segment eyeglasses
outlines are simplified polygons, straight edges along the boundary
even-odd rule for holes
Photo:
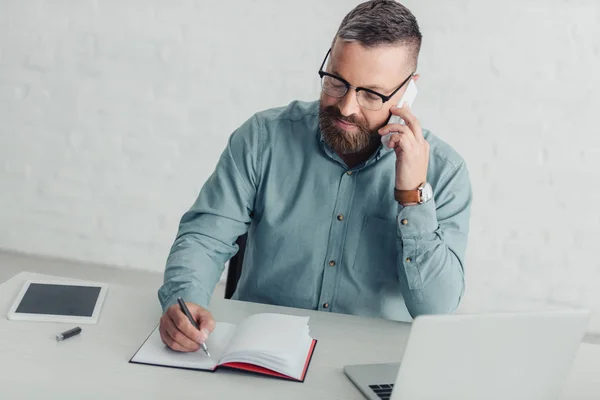
[[[331,47],[328,51],[318,72],[321,78],[321,82],[322,90],[328,95],[337,98],[343,98],[351,87],[356,91],[357,100],[360,106],[372,111],[377,111],[381,109],[385,103],[391,99],[415,74],[413,73],[404,80],[391,94],[387,96],[370,89],[361,87],[356,87],[350,84],[344,79],[336,75],[324,71],[323,68],[331,51]]]

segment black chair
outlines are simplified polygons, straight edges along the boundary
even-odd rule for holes
[[[239,247],[238,252],[230,259],[229,263],[225,289],[225,299],[231,299],[236,289],[239,279],[241,275],[242,267],[246,244],[247,238],[247,233],[237,238],[236,243]]]

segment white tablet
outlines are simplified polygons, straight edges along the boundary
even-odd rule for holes
[[[23,286],[8,313],[7,318],[11,320],[19,320],[92,324],[97,323],[108,289],[108,285],[95,283],[77,281],[27,280]]]

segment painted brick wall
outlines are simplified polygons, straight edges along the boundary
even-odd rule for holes
[[[195,1],[74,0],[70,1],[0,0],[0,248],[161,271],[180,216],[189,206],[213,168],[230,132],[257,110],[285,104],[294,99],[313,100],[318,94],[317,68],[342,17],[357,1],[331,0],[227,2]],[[600,130],[593,119],[600,108],[600,3],[596,0],[535,1],[443,0],[422,2],[414,0],[406,2],[419,19],[424,35],[418,96],[414,109],[425,125],[454,146],[468,160],[475,196],[467,272],[469,286],[466,306],[495,307],[534,302],[587,305],[600,311],[600,262],[597,256],[600,236]]]

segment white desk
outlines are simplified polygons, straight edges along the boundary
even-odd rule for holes
[[[213,373],[132,364],[127,362],[157,323],[161,314],[155,290],[143,291],[124,286],[111,285],[98,325],[83,325],[83,334],[62,342],[56,342],[54,335],[70,327],[63,324],[9,321],[4,317],[25,279],[45,277],[39,274],[21,273],[0,286],[0,309],[3,315],[0,321],[0,399],[40,398],[75,399],[155,399],[233,399],[249,397],[263,399],[363,399],[359,393],[342,372],[342,366],[346,364],[380,362],[398,362],[410,328],[408,324],[342,315],[239,302],[215,298],[211,309],[217,320],[236,322],[250,314],[267,311],[310,316],[311,335],[319,340],[305,383],[290,382],[239,372],[223,370]],[[565,389],[564,399],[600,399],[600,346],[583,344]]]

